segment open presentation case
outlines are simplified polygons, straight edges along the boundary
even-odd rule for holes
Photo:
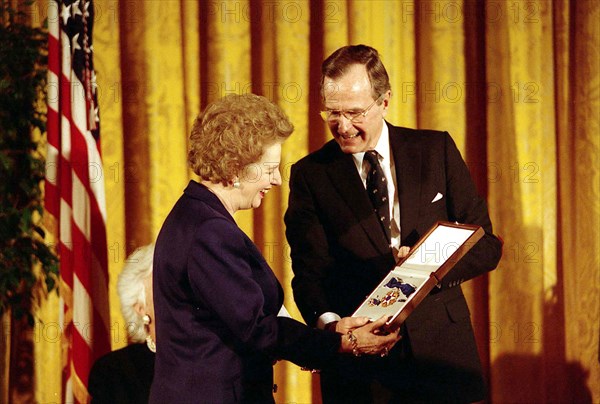
[[[386,324],[390,328],[394,328],[403,322],[417,306],[455,265],[475,244],[485,234],[481,226],[438,221],[424,234],[410,251],[408,255],[399,262],[380,283],[354,313],[354,317],[365,316],[375,320],[386,314],[390,317]]]

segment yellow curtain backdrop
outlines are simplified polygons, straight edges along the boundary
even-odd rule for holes
[[[593,0],[520,1],[288,0],[203,1],[177,0],[115,2],[111,0],[96,0],[94,48],[100,94],[102,147],[107,198],[110,287],[113,350],[127,344],[115,284],[128,252],[154,239],[166,215],[192,176],[186,164],[187,137],[194,117],[208,102],[229,93],[255,92],[267,96],[283,108],[297,129],[283,147],[283,186],[267,198],[262,209],[241,213],[236,219],[262,251],[285,288],[287,307],[295,318],[300,319],[290,288],[292,273],[282,218],[286,208],[290,165],[331,137],[317,115],[320,105],[318,86],[321,60],[338,47],[348,44],[366,43],[378,49],[391,77],[393,95],[389,120],[396,125],[448,130],[460,147],[481,193],[487,196],[494,229],[504,240],[504,255],[497,271],[464,285],[472,310],[478,342],[490,388],[490,401],[500,403],[549,402],[600,402],[600,31],[600,6]],[[39,321],[34,331],[35,351],[36,401],[43,403],[60,401],[60,350],[57,323],[58,300],[53,295],[39,310]],[[289,363],[276,364],[277,402],[320,402],[316,377]]]

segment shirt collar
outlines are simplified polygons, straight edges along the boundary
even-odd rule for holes
[[[382,129],[381,134],[375,147],[374,150],[378,152],[382,159],[385,164],[390,164],[390,157],[389,134],[389,129],[385,121],[383,121]],[[355,163],[358,168],[362,167],[365,152],[359,152],[352,155]]]

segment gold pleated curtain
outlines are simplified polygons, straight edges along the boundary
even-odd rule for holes
[[[524,1],[282,0],[148,0],[130,1],[96,0],[94,46],[100,96],[102,148],[107,199],[112,342],[114,350],[127,344],[115,285],[127,253],[151,241],[192,175],[186,164],[187,139],[193,119],[207,103],[227,94],[252,92],[264,95],[282,107],[296,127],[283,149],[283,187],[269,194],[260,210],[243,212],[235,219],[257,244],[286,290],[286,305],[295,318],[300,319],[290,288],[292,273],[282,218],[287,204],[290,165],[331,138],[318,115],[320,100],[318,89],[321,60],[342,45],[364,43],[379,49],[390,76],[393,94],[388,121],[401,126],[448,130],[459,146],[482,195],[486,195],[495,231],[504,239],[504,255],[497,270],[465,285],[493,403],[600,402],[600,38],[600,2],[593,0]],[[60,338],[40,324],[35,329],[36,398],[39,403],[59,402],[60,394]],[[288,362],[276,364],[277,402],[320,403],[317,377]],[[40,310],[40,323],[51,324],[58,316],[58,301],[53,295]]]

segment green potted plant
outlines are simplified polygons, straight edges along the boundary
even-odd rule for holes
[[[47,34],[41,28],[34,28],[19,21],[20,14],[9,7],[6,1],[0,1],[1,18],[0,29],[0,315],[9,309],[17,320],[24,317],[33,325],[32,306],[35,296],[34,291],[40,279],[48,292],[55,288],[58,275],[58,258],[45,243],[41,222],[43,211],[43,202],[41,186],[45,173],[45,161],[39,150],[40,139],[45,131],[45,91],[47,72]]]
[[[44,241],[44,232],[41,226],[43,210],[42,183],[44,179],[45,167],[40,141],[45,133],[46,110],[47,34],[43,29],[32,27],[26,19],[26,15],[12,8],[9,2],[0,0],[0,316],[2,320],[0,342],[0,369],[1,379],[9,381],[0,385],[0,402],[29,401],[33,400],[33,352],[32,329],[34,322],[34,309],[40,298],[56,288],[58,277],[58,259],[52,250]],[[21,3],[25,8],[33,2]]]
[[[1,380],[9,373],[11,402],[16,394],[22,397],[32,393],[31,385],[22,382],[24,374],[32,373],[32,364],[26,365],[25,372],[18,367],[23,367],[23,343],[32,348],[31,331],[34,322],[33,312],[38,299],[56,288],[58,277],[58,258],[45,242],[41,223],[43,211],[43,199],[41,186],[45,173],[44,157],[40,152],[40,141],[45,131],[45,91],[47,68],[47,35],[43,29],[31,27],[23,15],[11,7],[8,1],[0,0],[0,315],[2,319],[0,345],[3,356],[0,360]],[[2,382],[0,400],[5,403],[8,395],[7,386]],[[10,373],[5,361],[10,357]],[[18,374],[21,381],[16,381],[14,372]],[[27,354],[28,360],[32,363],[32,357]]]

